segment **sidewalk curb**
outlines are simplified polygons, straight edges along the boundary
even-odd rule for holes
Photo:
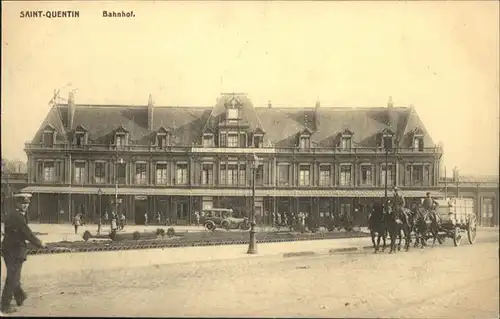
[[[304,251],[300,252],[295,252],[283,253],[283,258],[296,257],[310,256],[314,256],[318,255],[318,253],[313,251]]]
[[[348,247],[334,248],[330,249],[325,252],[325,250],[319,251],[305,251],[295,252],[283,253],[282,256],[283,258],[298,257],[313,256],[328,255],[341,253],[348,252],[364,252],[365,250],[369,250],[373,249],[373,246],[362,246],[358,247]]]

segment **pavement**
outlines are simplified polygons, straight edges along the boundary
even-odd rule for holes
[[[208,317],[353,317],[448,318],[499,318],[498,231],[479,231],[476,244],[456,247],[449,241],[444,245],[394,254],[352,253],[286,258],[281,255],[181,263],[153,263],[140,265],[123,256],[117,256],[115,268],[88,267],[95,261],[102,267],[98,257],[81,265],[82,259],[68,260],[64,263],[65,271],[33,273],[37,256],[30,257],[23,272],[23,283],[29,297],[16,316],[49,316]],[[259,256],[268,251],[265,245],[259,245]],[[140,257],[144,259],[155,258],[152,252]],[[324,241],[314,241],[309,248],[315,248]],[[182,248],[195,255],[198,249]],[[156,250],[156,255],[162,255],[169,251]],[[102,258],[106,258],[113,253],[103,253]],[[98,252],[86,256],[99,256]],[[224,250],[237,249],[225,246]]]

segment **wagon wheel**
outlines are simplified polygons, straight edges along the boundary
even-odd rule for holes
[[[462,238],[461,231],[459,227],[455,227],[453,234],[453,241],[455,246],[459,246],[461,243]]]
[[[467,229],[468,240],[470,244],[474,244],[476,240],[477,233],[476,230],[476,218],[475,214],[471,214],[468,222]]]

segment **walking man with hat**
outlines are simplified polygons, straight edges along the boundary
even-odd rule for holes
[[[11,306],[12,297],[15,298],[17,306],[22,306],[27,296],[21,287],[20,281],[22,265],[27,258],[28,248],[26,242],[27,241],[40,248],[46,247],[32,232],[26,222],[25,218],[30,202],[31,194],[15,194],[16,210],[7,213],[5,219],[4,231],[5,235],[2,244],[1,250],[7,271],[7,274],[1,299],[1,305],[0,309],[2,313],[11,313],[17,310]]]

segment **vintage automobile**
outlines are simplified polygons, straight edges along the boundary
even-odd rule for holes
[[[234,211],[231,209],[217,208],[208,209],[202,210],[200,221],[204,226],[208,230],[213,231],[217,228],[223,228],[227,230],[234,229],[249,230],[250,226],[248,219],[249,218],[243,217],[244,218],[234,217]]]

